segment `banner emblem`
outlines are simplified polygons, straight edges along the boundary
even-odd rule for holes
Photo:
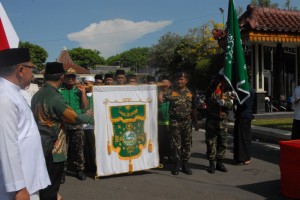
[[[146,147],[146,134],[144,129],[144,125],[146,109],[145,105],[127,105],[125,106],[110,106],[110,113],[113,130],[112,142],[113,150],[118,153],[119,158],[123,160],[129,160],[137,158],[142,154],[142,150]]]

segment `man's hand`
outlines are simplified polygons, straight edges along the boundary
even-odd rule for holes
[[[83,85],[78,85],[78,90],[83,94],[85,94],[86,90],[85,91],[85,86]]]
[[[90,116],[93,116],[94,114],[93,110],[90,109],[85,112]]]
[[[217,102],[218,102],[220,106],[224,106],[225,104],[225,100],[221,99],[217,100]]]
[[[15,200],[30,200],[30,196],[26,188],[24,188],[16,192]]]

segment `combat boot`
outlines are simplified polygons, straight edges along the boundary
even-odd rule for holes
[[[192,175],[192,171],[189,167],[188,165],[188,161],[182,161],[182,172],[189,175]]]
[[[174,161],[173,169],[172,169],[171,173],[174,175],[178,175],[179,174],[179,170],[180,166],[179,168],[180,164],[179,161]]]
[[[86,176],[84,172],[85,171],[78,171],[77,174],[77,178],[80,180],[86,180]]]
[[[216,169],[222,172],[228,172],[228,170],[224,165],[222,160],[219,159],[217,160]]]
[[[209,160],[209,166],[207,170],[207,172],[211,173],[211,174],[215,173],[215,170],[216,168],[214,160]]]

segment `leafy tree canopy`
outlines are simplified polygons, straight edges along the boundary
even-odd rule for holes
[[[144,48],[138,47],[140,48],[134,48],[124,52],[120,55],[120,60],[123,67],[131,67],[132,69],[133,70],[137,68],[146,67],[147,65],[149,50],[149,48],[147,47],[142,47]]]
[[[28,48],[29,48],[31,59],[32,63],[37,66],[39,70],[42,70],[44,67],[45,62],[48,57],[48,55],[47,51],[43,48],[37,45],[33,44],[29,42],[24,42],[20,41],[19,46],[19,47]]]
[[[263,7],[267,7],[278,8],[278,3],[272,3],[271,0],[251,0],[250,3],[250,5],[258,6]]]
[[[182,38],[183,37],[179,35],[174,33],[168,32],[168,33],[164,35],[159,39],[158,43],[152,46],[149,53],[149,66],[152,67],[158,68],[160,73],[164,73],[169,71],[168,70],[170,66],[173,61],[174,55],[175,50],[180,43],[181,43]]]
[[[80,47],[76,48],[74,48],[68,51],[73,61],[78,65],[83,67],[87,69],[94,68],[98,64],[105,64],[105,60],[104,58],[100,56],[100,52],[96,50],[89,49],[85,49]]]
[[[109,65],[119,65],[123,67],[129,67],[132,69],[130,70],[135,70],[138,68],[146,67],[148,63],[148,59],[149,49],[148,47],[139,47],[137,48],[133,48],[120,54],[118,54],[114,56],[109,57],[106,61],[106,64]]]

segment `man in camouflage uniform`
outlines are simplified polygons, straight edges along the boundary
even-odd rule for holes
[[[68,146],[68,163],[69,161],[74,165],[77,175],[78,180],[85,180],[86,176],[84,172],[85,170],[85,161],[84,152],[85,140],[84,136],[83,125],[81,124],[79,125],[67,125],[66,127]],[[63,86],[59,90],[59,91],[68,104],[77,114],[81,114],[88,109],[88,100],[86,94],[85,87],[81,86],[82,85],[76,86],[76,72],[73,68],[69,68],[66,73]],[[63,175],[62,179],[62,183],[64,182],[65,176]]]
[[[170,128],[169,126],[170,134],[170,142],[171,156],[174,162],[173,170],[171,171],[173,175],[179,175],[180,159],[182,162],[182,172],[183,172],[191,176],[192,172],[188,165],[188,161],[190,157],[191,144],[192,138],[192,129],[191,127],[192,123],[191,119],[192,103],[192,94],[187,87],[188,79],[186,72],[182,72],[177,74],[176,81],[176,89],[171,90],[170,94],[165,96],[165,100],[170,102],[169,112],[170,116]],[[162,93],[159,93],[159,102],[163,102]]]
[[[227,168],[223,164],[223,160],[225,156],[225,152],[227,147],[227,134],[228,130],[227,126],[228,118],[228,114],[233,105],[233,100],[229,94],[229,92],[225,90],[226,82],[222,75],[219,75],[213,78],[207,91],[206,97],[207,113],[205,127],[206,131],[205,135],[206,139],[207,150],[206,155],[208,160],[210,164],[207,170],[210,173],[215,173],[215,169],[224,172],[228,172]],[[217,159],[217,163],[215,166],[215,159]]]
[[[66,136],[64,129],[65,124],[70,124],[77,125],[75,124],[89,123],[92,119],[93,113],[90,109],[85,113],[81,114],[77,114],[66,102],[58,91],[59,88],[63,81],[65,71],[62,63],[55,62],[51,63],[47,63],[44,76],[45,80],[45,85],[32,97],[31,107],[41,135],[42,144],[45,156],[47,168],[51,182],[51,185],[40,191],[40,199],[47,200],[56,200],[57,198],[64,167],[64,163],[67,157]]]

